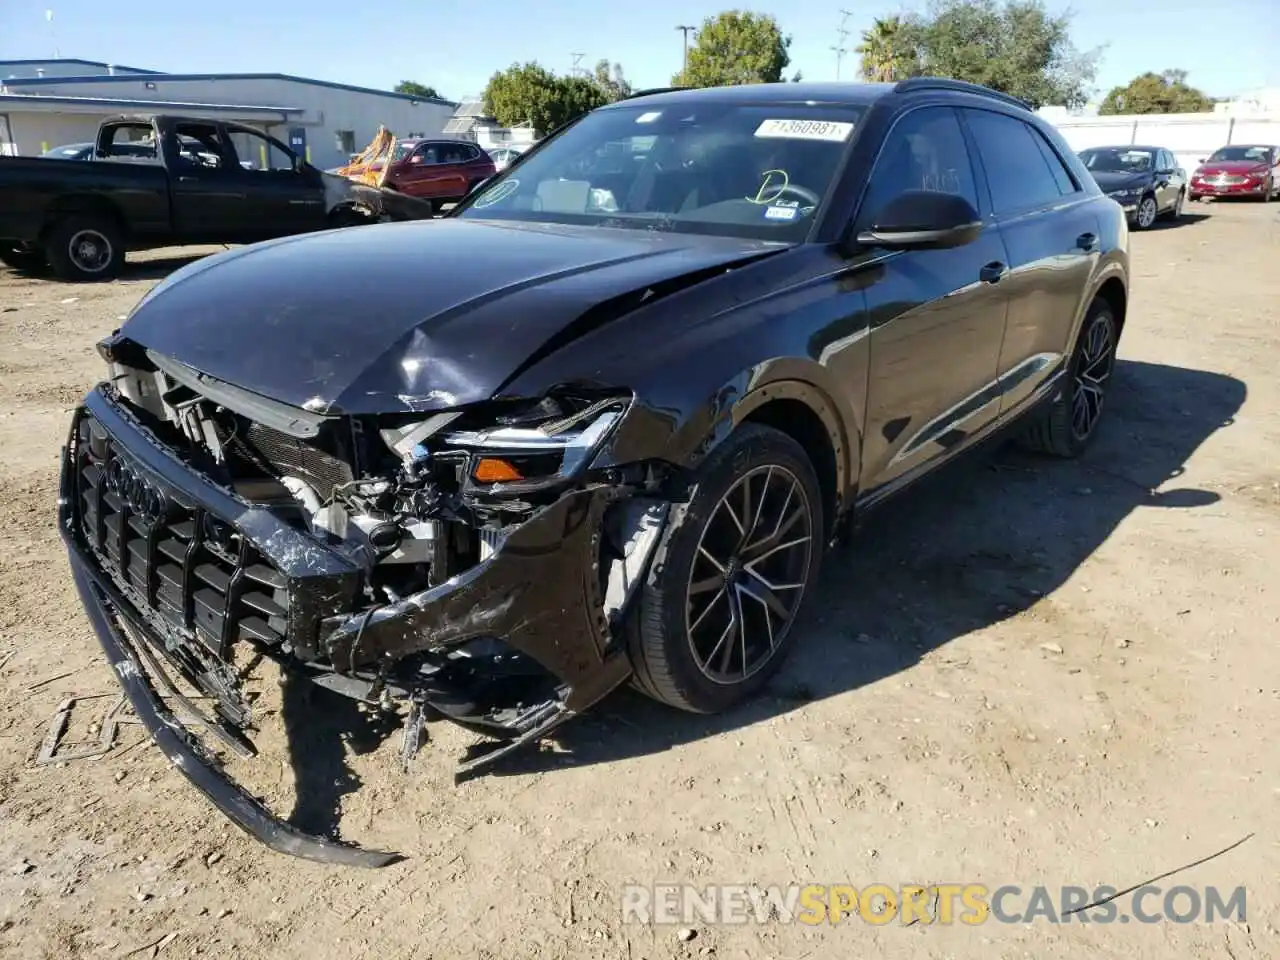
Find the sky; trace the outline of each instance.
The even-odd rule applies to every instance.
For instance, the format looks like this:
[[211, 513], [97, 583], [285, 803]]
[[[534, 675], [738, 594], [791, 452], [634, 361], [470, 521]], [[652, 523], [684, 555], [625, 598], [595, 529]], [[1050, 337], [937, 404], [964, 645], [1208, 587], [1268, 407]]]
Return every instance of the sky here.
[[[169, 0], [0, 0], [0, 60], [72, 57], [180, 73], [277, 72], [385, 89], [406, 78], [434, 86], [446, 98], [479, 95], [492, 71], [532, 59], [557, 72], [569, 72], [578, 52], [585, 66], [603, 58], [620, 63], [635, 88], [668, 85], [683, 56], [679, 24], [695, 25], [733, 4], [733, 0], [649, 0], [627, 3], [574, 0], [490, 0], [473, 8], [460, 2], [299, 0], [294, 4], [256, 0], [176, 3]], [[1280, 3], [1275, 0], [1167, 0], [1162, 4], [1123, 0], [1073, 0], [1072, 40], [1081, 51], [1105, 46], [1095, 84], [1099, 95], [1143, 72], [1177, 68], [1188, 70], [1188, 81], [1212, 96], [1227, 96], [1280, 83]], [[834, 0], [830, 3], [807, 1], [772, 6], [759, 2], [739, 5], [775, 15], [792, 40], [790, 73], [798, 69], [810, 80], [835, 79], [840, 23], [850, 32], [844, 45], [852, 48], [874, 18], [921, 7], [927, 0]], [[856, 76], [857, 58], [852, 52], [842, 60], [841, 78]], [[1051, 11], [1069, 9], [1064, 2], [1047, 0]]]

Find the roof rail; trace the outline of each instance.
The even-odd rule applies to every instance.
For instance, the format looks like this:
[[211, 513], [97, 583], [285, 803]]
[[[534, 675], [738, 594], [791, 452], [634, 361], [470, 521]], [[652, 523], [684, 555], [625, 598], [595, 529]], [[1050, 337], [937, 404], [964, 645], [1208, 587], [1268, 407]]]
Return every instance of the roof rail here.
[[1005, 102], [1029, 110], [1033, 109], [1030, 103], [1017, 97], [997, 91], [981, 85], [955, 79], [931, 77], [914, 77], [898, 82], [893, 91], [900, 94], [931, 90], [947, 90], [983, 96]]
[[678, 86], [650, 88], [633, 92], [619, 99], [623, 100], [627, 100], [645, 96], [696, 89], [692, 87]]

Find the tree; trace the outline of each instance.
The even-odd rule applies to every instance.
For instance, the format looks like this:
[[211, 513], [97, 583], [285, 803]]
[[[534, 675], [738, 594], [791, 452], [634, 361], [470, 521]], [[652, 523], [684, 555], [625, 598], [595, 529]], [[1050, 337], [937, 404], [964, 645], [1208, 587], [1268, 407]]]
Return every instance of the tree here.
[[738, 85], [780, 81], [784, 70], [790, 62], [789, 49], [791, 38], [783, 35], [774, 16], [734, 10], [705, 19], [697, 34], [694, 46], [689, 49], [687, 67], [673, 77], [673, 85], [695, 87]]
[[529, 122], [537, 131], [547, 132], [608, 101], [606, 93], [593, 77], [574, 76], [570, 77], [557, 76], [535, 62], [514, 64], [506, 70], [492, 74], [484, 93], [485, 111], [505, 127]]
[[628, 96], [632, 93], [632, 87], [625, 77], [622, 66], [602, 58], [596, 65], [593, 76], [594, 83], [603, 91], [608, 103], [615, 102]]
[[854, 50], [860, 55], [860, 71], [863, 79], [872, 82], [896, 82], [919, 74], [920, 66], [918, 61], [920, 44], [916, 25], [907, 23], [901, 16], [891, 16], [883, 19], [877, 18], [870, 29], [863, 32], [862, 41]]
[[874, 69], [883, 69], [887, 79], [902, 79], [902, 74], [947, 77], [976, 83], [1025, 99], [1035, 108], [1048, 104], [1077, 107], [1086, 101], [1101, 50], [1079, 53], [1069, 38], [1070, 13], [1050, 16], [1041, 0], [1005, 0], [1002, 6], [995, 0], [937, 0], [928, 13], [903, 16], [900, 26], [888, 28], [889, 47], [879, 48], [876, 30], [870, 31]]
[[414, 81], [405, 80], [398, 83], [394, 88], [394, 92], [408, 95], [422, 99], [442, 99], [434, 87], [418, 83]]
[[1186, 84], [1187, 71], [1170, 69], [1158, 74], [1149, 71], [1136, 77], [1124, 86], [1116, 86], [1107, 94], [1099, 108], [1099, 114], [1159, 114], [1212, 112], [1214, 102], [1200, 90]]

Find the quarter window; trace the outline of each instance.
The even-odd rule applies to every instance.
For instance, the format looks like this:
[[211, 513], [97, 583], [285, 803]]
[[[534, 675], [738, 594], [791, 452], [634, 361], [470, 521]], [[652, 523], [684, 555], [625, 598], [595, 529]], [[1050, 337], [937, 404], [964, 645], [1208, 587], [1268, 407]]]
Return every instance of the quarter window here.
[[986, 174], [994, 211], [997, 215], [1048, 205], [1055, 202], [1066, 193], [1075, 192], [1075, 186], [1061, 162], [1041, 135], [1028, 124], [1013, 117], [986, 110], [966, 109], [966, 118]]
[[965, 140], [954, 110], [940, 107], [919, 109], [906, 115], [891, 130], [878, 157], [863, 206], [864, 216], [869, 223], [891, 199], [906, 191], [921, 190], [941, 192], [961, 196], [977, 210], [978, 206], [973, 170]]

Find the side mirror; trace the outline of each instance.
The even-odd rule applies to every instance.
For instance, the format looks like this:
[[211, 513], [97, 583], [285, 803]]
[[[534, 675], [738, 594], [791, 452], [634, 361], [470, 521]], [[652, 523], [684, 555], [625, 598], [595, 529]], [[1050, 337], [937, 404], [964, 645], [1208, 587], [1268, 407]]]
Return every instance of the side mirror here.
[[1200, 158], [1197, 162], [1199, 164], [1203, 164], [1207, 162], [1208, 161], [1204, 158]]
[[903, 192], [884, 205], [872, 218], [870, 228], [859, 233], [856, 238], [860, 245], [886, 247], [891, 249], [924, 248], [942, 249], [962, 246], [976, 239], [983, 227], [979, 214], [968, 201], [958, 195], [929, 191], [912, 190]]

